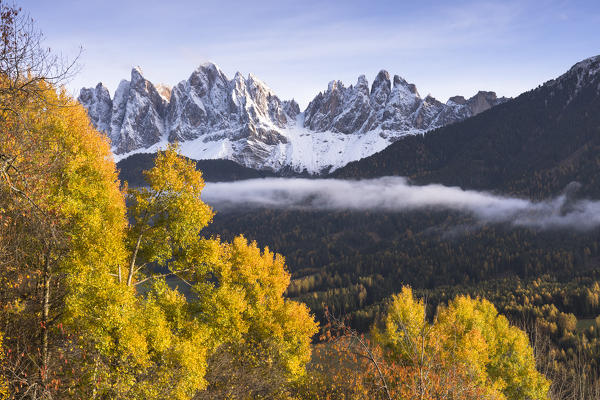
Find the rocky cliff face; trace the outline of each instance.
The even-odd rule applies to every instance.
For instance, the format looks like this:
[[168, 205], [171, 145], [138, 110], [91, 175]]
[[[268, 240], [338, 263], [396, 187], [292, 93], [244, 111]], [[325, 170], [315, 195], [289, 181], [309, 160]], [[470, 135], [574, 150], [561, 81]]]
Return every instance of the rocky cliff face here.
[[170, 124], [169, 139], [182, 141], [194, 139], [206, 135], [225, 135], [235, 140], [242, 137], [251, 137], [257, 139], [264, 139], [268, 143], [278, 142], [282, 140], [275, 132], [270, 132], [272, 127], [283, 128], [296, 116], [291, 109], [287, 109], [269, 88], [251, 74], [246, 80], [239, 72], [231, 81], [213, 64], [205, 64], [193, 73], [187, 81], [183, 81], [173, 88], [169, 105], [169, 120]]
[[99, 82], [95, 88], [85, 88], [80, 90], [79, 102], [87, 109], [90, 120], [97, 129], [106, 133], [110, 133], [110, 128], [112, 112], [112, 101], [108, 89]]
[[117, 154], [125, 153], [149, 146], [159, 141], [165, 133], [165, 119], [167, 107], [167, 102], [158, 92], [152, 83], [143, 78], [141, 71], [137, 68], [132, 70], [130, 81], [123, 80], [119, 85], [112, 100], [107, 89], [100, 83], [94, 88], [82, 89], [78, 99], [87, 110], [91, 121], [95, 127], [108, 135], [112, 141], [113, 151]]
[[116, 153], [125, 153], [149, 146], [159, 141], [165, 136], [166, 130], [165, 120], [167, 109], [167, 104], [154, 85], [143, 77], [140, 69], [134, 68], [131, 73], [131, 81], [122, 81], [116, 92], [113, 104], [113, 113], [111, 121], [111, 138]]
[[431, 96], [421, 98], [414, 84], [410, 84], [396, 74], [393, 78], [393, 86], [388, 72], [383, 70], [376, 76], [370, 90], [364, 76], [360, 76], [356, 85], [346, 88], [340, 81], [332, 81], [326, 92], [320, 94], [310, 103], [305, 112], [304, 126], [314, 131], [330, 131], [348, 134], [363, 133], [377, 129], [388, 131], [405, 132], [415, 130], [431, 130], [475, 115], [507, 100], [503, 98], [497, 99], [495, 92], [481, 92], [467, 100], [461, 96], [452, 97], [445, 105]]
[[139, 67], [132, 70], [130, 80], [123, 80], [119, 85], [112, 100], [104, 85], [82, 90], [78, 99], [87, 109], [92, 123], [111, 138], [114, 155], [121, 159], [135, 152], [152, 152], [170, 142], [180, 142], [183, 154], [196, 159], [223, 158], [233, 160], [249, 167], [261, 169], [306, 171], [313, 173], [334, 169], [383, 149], [400, 136], [422, 132], [464, 119], [483, 111], [505, 100], [496, 98], [494, 92], [481, 92], [467, 100], [459, 96], [453, 97], [445, 105], [430, 96], [421, 98], [415, 86], [396, 75], [391, 80], [388, 71], [380, 71], [370, 87], [365, 76], [360, 76], [355, 86], [345, 87], [341, 81], [332, 81], [325, 92], [319, 93], [302, 113], [294, 100], [281, 101], [269, 87], [252, 74], [245, 77], [238, 73], [231, 80], [214, 64], [207, 62], [194, 71], [188, 79], [171, 88], [164, 85], [154, 85], [143, 76]]

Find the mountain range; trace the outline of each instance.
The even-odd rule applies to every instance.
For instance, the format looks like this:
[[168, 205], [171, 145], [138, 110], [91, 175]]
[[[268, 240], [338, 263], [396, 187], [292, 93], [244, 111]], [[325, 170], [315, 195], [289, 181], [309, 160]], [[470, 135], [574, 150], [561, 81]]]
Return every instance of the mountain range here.
[[155, 85], [144, 77], [140, 68], [132, 68], [130, 80], [122, 80], [112, 98], [107, 88], [101, 82], [94, 88], [83, 88], [78, 99], [86, 108], [94, 126], [109, 136], [116, 159], [121, 160], [135, 153], [151, 153], [171, 142], [180, 143], [182, 153], [193, 159], [225, 159], [234, 161], [244, 166], [260, 170], [303, 172], [313, 174], [329, 172], [382, 150], [401, 137], [423, 133], [471, 117], [508, 100], [497, 97], [494, 92], [481, 91], [469, 99], [455, 95], [444, 104], [429, 95], [422, 99], [416, 87], [397, 75], [391, 77], [387, 71], [380, 71], [370, 87], [365, 76], [360, 76], [355, 85], [346, 86], [340, 81], [332, 81], [324, 92], [319, 93], [302, 112], [294, 100], [282, 100], [264, 83], [252, 74], [245, 77], [238, 72], [231, 80], [213, 63], [200, 65], [189, 77], [172, 88], [159, 84]]

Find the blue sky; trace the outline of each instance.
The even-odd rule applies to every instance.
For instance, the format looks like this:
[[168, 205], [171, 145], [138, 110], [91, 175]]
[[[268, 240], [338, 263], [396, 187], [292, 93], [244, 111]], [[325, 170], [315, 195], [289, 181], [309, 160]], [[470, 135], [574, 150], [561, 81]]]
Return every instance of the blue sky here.
[[365, 74], [370, 82], [381, 68], [415, 83], [422, 96], [430, 94], [443, 101], [453, 95], [471, 96], [478, 90], [495, 90], [499, 95], [514, 96], [564, 72], [577, 61], [600, 53], [600, 0], [578, 1], [413, 1], [227, 1], [137, 1], [25, 0], [16, 2], [35, 19], [49, 46], [69, 56], [82, 46], [81, 71], [68, 85], [73, 94], [82, 86], [91, 86], [101, 81], [113, 92], [121, 79], [128, 79], [132, 66], [139, 65], [152, 82], [173, 85], [187, 78], [196, 67], [206, 61], [215, 62], [231, 79], [237, 70], [246, 75], [251, 72], [264, 81], [283, 99], [295, 98], [303, 109], [316, 93], [325, 89], [329, 80], [338, 79], [349, 85], [355, 83], [358, 75]]

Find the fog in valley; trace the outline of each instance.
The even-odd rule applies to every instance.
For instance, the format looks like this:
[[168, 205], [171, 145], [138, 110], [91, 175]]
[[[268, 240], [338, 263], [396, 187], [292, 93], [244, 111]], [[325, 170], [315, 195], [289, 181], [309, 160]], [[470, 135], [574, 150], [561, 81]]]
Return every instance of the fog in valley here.
[[453, 210], [470, 214], [482, 223], [507, 223], [511, 225], [543, 229], [567, 228], [578, 230], [590, 230], [600, 225], [600, 201], [575, 199], [578, 183], [571, 183], [560, 196], [537, 202], [521, 198], [508, 197], [480, 191], [468, 190], [436, 184], [420, 186], [410, 184], [404, 177], [385, 177], [375, 179], [360, 180], [310, 179], [269, 178], [231, 182], [207, 183], [203, 193], [203, 199], [218, 211], [226, 211], [245, 207], [252, 208], [299, 209], [310, 210], [341, 210], [398, 212], [423, 209]]

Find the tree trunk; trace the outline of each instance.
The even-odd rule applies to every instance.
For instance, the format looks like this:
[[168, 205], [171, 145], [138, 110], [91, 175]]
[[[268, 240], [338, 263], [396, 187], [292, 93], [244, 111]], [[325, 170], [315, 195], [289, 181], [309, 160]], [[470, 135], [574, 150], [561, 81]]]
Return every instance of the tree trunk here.
[[42, 307], [41, 336], [41, 361], [40, 376], [42, 384], [45, 384], [48, 374], [49, 352], [48, 337], [50, 302], [50, 282], [51, 278], [50, 263], [50, 251], [48, 250], [45, 256], [43, 274], [43, 284]]
[[127, 286], [131, 286], [135, 267], [135, 264], [137, 256], [141, 242], [142, 237], [142, 233], [140, 233], [137, 240], [133, 255], [131, 261], [129, 269], [127, 282]]

